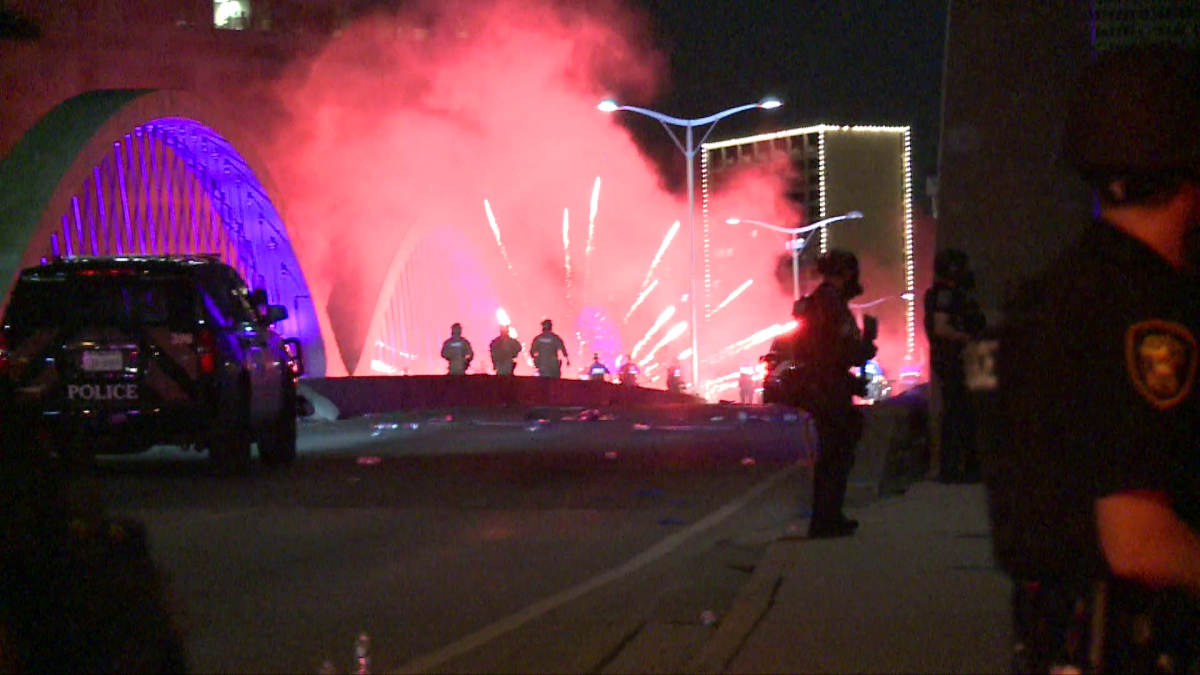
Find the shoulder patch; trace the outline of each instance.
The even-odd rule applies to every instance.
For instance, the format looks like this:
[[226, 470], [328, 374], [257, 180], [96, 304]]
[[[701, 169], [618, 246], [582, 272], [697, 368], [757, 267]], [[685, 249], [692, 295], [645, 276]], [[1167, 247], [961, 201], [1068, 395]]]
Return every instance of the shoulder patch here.
[[1173, 407], [1186, 398], [1193, 388], [1197, 370], [1197, 341], [1189, 330], [1180, 324], [1159, 320], [1152, 320], [1138, 323], [1129, 328], [1126, 335], [1126, 357], [1128, 374], [1137, 391], [1158, 409], [1163, 410]]

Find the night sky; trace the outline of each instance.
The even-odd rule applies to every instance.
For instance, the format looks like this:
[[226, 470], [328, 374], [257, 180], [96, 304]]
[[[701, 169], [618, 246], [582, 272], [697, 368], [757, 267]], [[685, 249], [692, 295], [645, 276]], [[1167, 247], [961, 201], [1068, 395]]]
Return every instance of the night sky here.
[[[716, 0], [632, 0], [651, 15], [656, 40], [670, 58], [669, 86], [653, 101], [626, 101], [680, 117], [701, 117], [772, 94], [784, 101], [784, 108], [771, 112], [748, 112], [721, 121], [711, 140], [814, 123], [910, 125], [914, 128], [914, 185], [923, 193], [925, 176], [936, 173], [945, 26], [947, 0]], [[677, 183], [683, 162], [660, 126], [636, 115], [623, 118], [647, 151], [667, 167], [672, 183]]]

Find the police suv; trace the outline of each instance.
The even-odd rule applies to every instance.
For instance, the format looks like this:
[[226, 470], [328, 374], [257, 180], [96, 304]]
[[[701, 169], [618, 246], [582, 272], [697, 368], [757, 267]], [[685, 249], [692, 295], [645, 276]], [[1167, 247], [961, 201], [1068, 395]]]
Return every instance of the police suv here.
[[23, 405], [38, 411], [35, 432], [54, 455], [70, 464], [88, 463], [98, 454], [135, 454], [161, 444], [209, 451], [209, 460], [220, 469], [237, 469], [249, 463], [254, 441], [263, 465], [290, 465], [296, 457], [297, 378], [304, 372], [299, 340], [281, 338], [270, 326], [288, 317], [285, 307], [267, 304], [265, 291], [250, 292], [238, 272], [214, 256], [62, 257], [22, 270], [15, 285], [0, 329], [0, 376], [10, 380], [13, 392]]

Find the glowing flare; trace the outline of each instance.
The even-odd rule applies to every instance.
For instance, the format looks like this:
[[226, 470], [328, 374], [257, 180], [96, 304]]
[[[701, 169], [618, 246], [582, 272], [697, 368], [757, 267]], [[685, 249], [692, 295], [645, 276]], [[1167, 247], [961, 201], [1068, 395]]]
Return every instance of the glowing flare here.
[[649, 283], [655, 269], [673, 238], [679, 230], [681, 225], [680, 221], [676, 221], [669, 230], [652, 261], [642, 285], [644, 287]]
[[496, 311], [496, 316], [497, 320], [501, 326], [510, 326], [511, 322], [509, 317], [506, 312], [503, 308], [498, 308]]
[[749, 279], [736, 289], [710, 313], [714, 314], [728, 304], [742, 293], [753, 283], [753, 279]]
[[648, 287], [644, 288], [628, 311], [623, 320], [623, 323], [627, 322], [633, 313], [643, 302], [648, 295], [658, 284], [658, 280], [654, 280]]
[[641, 349], [649, 340], [673, 315], [676, 310], [675, 305], [670, 305], [662, 312], [653, 325], [641, 340], [636, 344], [631, 353], [631, 357], [635, 358]]

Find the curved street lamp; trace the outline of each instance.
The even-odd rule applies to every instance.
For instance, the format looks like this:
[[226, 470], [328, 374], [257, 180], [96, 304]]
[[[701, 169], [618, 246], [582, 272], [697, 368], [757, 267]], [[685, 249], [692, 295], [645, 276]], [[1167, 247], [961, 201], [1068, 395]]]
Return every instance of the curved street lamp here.
[[791, 235], [793, 239], [786, 244], [792, 255], [793, 295], [794, 301], [800, 299], [799, 269], [799, 258], [800, 254], [808, 243], [809, 237], [798, 239], [798, 235], [809, 232], [839, 221], [851, 219], [861, 219], [864, 215], [859, 211], [851, 211], [842, 215], [830, 217], [802, 227], [792, 228], [786, 228], [760, 221], [748, 219], [730, 218], [726, 220], [726, 224], [748, 224]]
[[[699, 357], [698, 342], [698, 306], [694, 212], [695, 200], [694, 175], [694, 158], [719, 120], [744, 111], [755, 109], [771, 110], [779, 107], [783, 104], [775, 98], [767, 98], [757, 103], [738, 106], [701, 118], [687, 119], [670, 116], [640, 107], [621, 105], [611, 99], [602, 101], [597, 106], [600, 111], [608, 113], [626, 111], [643, 115], [659, 121], [687, 161], [688, 214], [690, 245], [690, 282], [689, 301], [691, 306], [692, 366], [692, 375], [695, 391], [700, 391]], [[694, 128], [712, 124], [701, 138], [699, 144], [694, 143]], [[686, 130], [684, 143], [682, 143], [668, 125], [682, 127]]]

